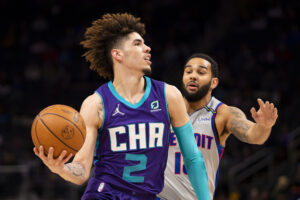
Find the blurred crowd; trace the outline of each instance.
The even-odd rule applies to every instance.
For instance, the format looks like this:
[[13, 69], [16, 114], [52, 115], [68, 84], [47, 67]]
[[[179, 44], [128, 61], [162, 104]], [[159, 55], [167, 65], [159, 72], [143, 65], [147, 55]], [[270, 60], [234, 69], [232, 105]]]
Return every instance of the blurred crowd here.
[[[254, 0], [200, 1], [163, 0], [157, 1], [119, 0], [102, 1], [36, 0], [22, 1], [0, 0], [1, 19], [0, 48], [0, 166], [32, 164], [26, 195], [31, 199], [72, 199], [67, 195], [81, 194], [83, 187], [76, 187], [65, 182], [55, 175], [50, 173], [33, 154], [30, 132], [31, 124], [36, 114], [45, 107], [54, 104], [67, 104], [79, 110], [82, 101], [99, 86], [106, 81], [90, 70], [88, 64], [82, 56], [83, 50], [79, 43], [83, 39], [84, 31], [93, 21], [108, 12], [129, 12], [140, 17], [146, 25], [145, 43], [151, 47], [153, 78], [162, 80], [180, 87], [181, 75], [185, 59], [195, 52], [205, 53], [215, 58], [220, 68], [220, 84], [213, 94], [225, 103], [241, 108], [250, 119], [250, 107], [257, 107], [257, 97], [274, 102], [279, 111], [279, 118], [267, 142], [263, 146], [245, 144], [232, 137], [228, 140], [220, 167], [220, 177], [215, 199], [220, 200], [230, 199], [263, 200], [269, 199], [280, 200], [292, 200], [300, 199], [300, 158], [299, 148], [293, 141], [299, 132], [300, 116], [299, 69], [297, 65], [300, 60], [300, 0], [274, 0], [258, 1]], [[273, 165], [274, 175], [270, 182], [266, 177], [268, 170], [263, 169], [252, 178], [248, 178], [237, 187], [231, 187], [228, 180], [230, 169], [263, 149], [270, 149], [274, 161]], [[15, 195], [24, 177], [17, 173], [2, 173], [0, 167], [0, 199]], [[71, 194], [66, 192], [71, 187]]]

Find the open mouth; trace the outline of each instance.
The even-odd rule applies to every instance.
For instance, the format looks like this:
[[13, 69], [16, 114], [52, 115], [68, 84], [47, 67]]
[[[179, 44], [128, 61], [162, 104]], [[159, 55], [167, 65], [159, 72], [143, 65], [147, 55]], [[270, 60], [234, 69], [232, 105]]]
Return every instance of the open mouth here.
[[150, 53], [149, 55], [148, 55], [143, 59], [149, 64], [153, 63], [150, 61], [151, 57]]
[[187, 86], [187, 90], [193, 91], [197, 91], [198, 89], [198, 84], [194, 83], [190, 82], [192, 83], [188, 83]]

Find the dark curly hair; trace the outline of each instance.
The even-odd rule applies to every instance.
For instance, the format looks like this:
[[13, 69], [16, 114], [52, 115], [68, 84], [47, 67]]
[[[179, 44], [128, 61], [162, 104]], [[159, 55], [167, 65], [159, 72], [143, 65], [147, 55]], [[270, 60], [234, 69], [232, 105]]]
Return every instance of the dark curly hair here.
[[114, 14], [106, 14], [102, 16], [103, 17], [92, 22], [92, 26], [86, 29], [84, 40], [80, 43], [84, 48], [88, 49], [83, 55], [86, 60], [90, 62], [90, 69], [94, 70], [103, 78], [112, 80], [114, 75], [113, 72], [113, 66], [112, 57], [110, 52], [113, 48], [117, 48], [121, 41], [131, 33], [136, 32], [143, 36], [145, 33], [145, 25], [140, 22], [140, 18], [138, 18], [128, 13], [118, 13]]

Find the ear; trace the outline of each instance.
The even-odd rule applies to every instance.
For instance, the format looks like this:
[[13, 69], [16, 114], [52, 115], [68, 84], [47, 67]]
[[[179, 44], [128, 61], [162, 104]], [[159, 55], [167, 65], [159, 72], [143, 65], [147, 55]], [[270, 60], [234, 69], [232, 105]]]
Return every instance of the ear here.
[[215, 89], [218, 85], [219, 83], [219, 79], [217, 77], [213, 77], [211, 81], [211, 89]]
[[118, 49], [112, 49], [111, 51], [112, 59], [117, 61], [120, 62], [122, 61], [122, 52]]

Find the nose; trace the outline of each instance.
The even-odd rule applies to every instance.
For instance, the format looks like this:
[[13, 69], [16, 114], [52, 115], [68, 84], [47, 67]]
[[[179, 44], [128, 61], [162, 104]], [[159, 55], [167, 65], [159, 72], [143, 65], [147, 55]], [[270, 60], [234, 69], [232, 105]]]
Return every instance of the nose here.
[[145, 45], [145, 52], [148, 53], [152, 50], [151, 49], [149, 46]]
[[189, 79], [192, 80], [196, 80], [197, 78], [196, 74], [197, 73], [193, 72], [189, 74]]

